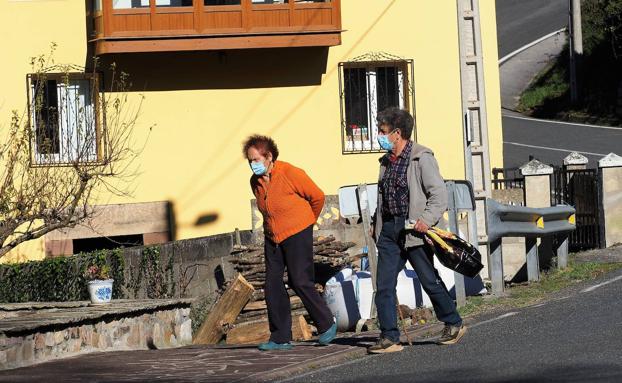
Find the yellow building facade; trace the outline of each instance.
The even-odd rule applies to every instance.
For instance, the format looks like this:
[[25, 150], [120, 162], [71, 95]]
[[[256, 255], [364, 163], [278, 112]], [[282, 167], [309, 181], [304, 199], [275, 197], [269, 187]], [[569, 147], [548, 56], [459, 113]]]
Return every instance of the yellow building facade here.
[[[140, 174], [134, 182], [132, 197], [121, 198], [101, 193], [96, 201], [98, 205], [155, 203], [166, 203], [173, 213], [175, 229], [171, 239], [185, 239], [251, 228], [251, 213], [249, 179], [251, 172], [241, 153], [241, 142], [252, 133], [271, 135], [279, 146], [281, 159], [304, 169], [327, 194], [336, 194], [340, 186], [376, 181], [380, 152], [349, 153], [349, 134], [360, 135], [362, 131], [344, 133], [344, 100], [346, 68], [365, 66], [364, 61], [380, 57], [405, 62], [401, 75], [394, 74], [390, 81], [408, 82], [406, 106], [414, 104], [417, 140], [435, 151], [444, 178], [465, 179], [457, 6], [455, 1], [401, 0], [341, 0], [341, 44], [326, 47], [260, 48], [143, 53], [110, 53], [102, 55], [103, 62], [114, 62], [131, 76], [133, 86], [129, 100], [137, 106], [140, 96], [145, 96], [136, 131], [136, 142], [147, 142], [138, 160]], [[0, 1], [0, 32], [2, 36], [3, 59], [0, 64], [5, 77], [0, 92], [0, 127], [8, 126], [11, 109], [24, 110], [27, 104], [26, 77], [30, 70], [30, 57], [47, 52], [52, 41], [58, 45], [54, 58], [56, 63], [89, 64], [88, 10], [82, 0]], [[480, 13], [490, 161], [493, 168], [502, 166], [502, 142], [495, 9], [494, 0], [480, 0]], [[49, 243], [43, 238], [19, 246], [4, 261], [43, 258]], [[200, 224], [201, 217], [211, 216], [207, 224]]]

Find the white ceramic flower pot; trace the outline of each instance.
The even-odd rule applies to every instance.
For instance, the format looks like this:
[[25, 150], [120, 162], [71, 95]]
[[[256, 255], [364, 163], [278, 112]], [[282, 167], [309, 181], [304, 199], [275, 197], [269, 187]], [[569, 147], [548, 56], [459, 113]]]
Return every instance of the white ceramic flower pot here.
[[109, 279], [105, 280], [98, 280], [88, 281], [88, 288], [92, 305], [93, 304], [105, 304], [110, 302], [112, 297], [112, 293], [113, 279]]

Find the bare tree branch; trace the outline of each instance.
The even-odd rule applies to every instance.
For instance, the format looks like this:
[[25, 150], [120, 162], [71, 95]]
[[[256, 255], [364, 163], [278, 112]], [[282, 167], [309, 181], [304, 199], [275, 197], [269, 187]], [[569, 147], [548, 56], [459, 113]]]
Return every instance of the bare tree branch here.
[[[134, 132], [144, 97], [135, 105], [131, 105], [126, 90], [129, 84], [128, 74], [117, 72], [113, 63], [111, 91], [105, 96], [98, 91], [99, 76], [95, 71], [89, 76], [75, 76], [76, 71], [85, 74], [83, 69], [73, 65], [54, 65], [53, 55], [55, 44], [49, 54], [32, 58], [31, 93], [28, 108], [22, 113], [13, 110], [8, 133], [0, 148], [0, 258], [21, 243], [37, 238], [56, 230], [86, 223], [93, 217], [97, 193], [106, 191], [118, 196], [129, 196], [139, 171], [136, 162], [146, 143], [135, 145]], [[46, 99], [50, 93], [59, 95], [54, 105]]]

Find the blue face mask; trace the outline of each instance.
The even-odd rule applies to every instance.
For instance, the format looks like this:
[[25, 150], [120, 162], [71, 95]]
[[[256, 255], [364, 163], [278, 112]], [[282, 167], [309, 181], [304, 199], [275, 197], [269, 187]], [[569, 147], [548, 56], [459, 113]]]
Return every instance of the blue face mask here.
[[251, 162], [251, 164], [250, 165], [252, 170], [255, 175], [260, 176], [264, 175], [266, 173], [267, 169], [263, 162]]
[[395, 130], [387, 134], [379, 135], [378, 134], [377, 140], [380, 146], [383, 150], [391, 151], [394, 147], [394, 143], [389, 140], [389, 135], [395, 131]]

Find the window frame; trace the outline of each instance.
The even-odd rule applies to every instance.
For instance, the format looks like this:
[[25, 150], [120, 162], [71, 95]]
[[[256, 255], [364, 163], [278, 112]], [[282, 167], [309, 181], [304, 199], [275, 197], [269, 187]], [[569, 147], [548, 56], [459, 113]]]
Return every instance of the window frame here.
[[[29, 153], [30, 167], [64, 167], [71, 166], [76, 163], [75, 153], [71, 152], [66, 155], [59, 153], [37, 153], [37, 131], [36, 120], [33, 109], [34, 103], [32, 90], [33, 84], [40, 76], [42, 80], [57, 80], [57, 93], [58, 91], [58, 83], [64, 83], [66, 78], [67, 82], [76, 81], [88, 81], [88, 87], [89, 95], [93, 109], [93, 118], [95, 143], [94, 156], [88, 159], [79, 161], [78, 164], [98, 164], [102, 162], [105, 150], [102, 140], [105, 128], [104, 120], [105, 122], [104, 93], [100, 86], [102, 82], [102, 73], [73, 72], [65, 73], [58, 72], [40, 73], [27, 73], [26, 78], [28, 113], [29, 145]], [[61, 114], [58, 112], [59, 124], [59, 139], [63, 140], [60, 130], [60, 120]], [[65, 156], [74, 158], [63, 158]]]
[[[386, 150], [378, 149], [373, 148], [373, 140], [377, 139], [377, 128], [375, 118], [378, 112], [372, 110], [370, 103], [370, 72], [376, 72], [378, 67], [395, 67], [403, 73], [402, 77], [401, 92], [403, 96], [403, 108], [411, 113], [415, 118], [414, 69], [414, 59], [390, 58], [392, 59], [377, 59], [348, 61], [338, 63], [338, 70], [341, 123], [341, 146], [343, 155], [374, 153], [382, 153]], [[353, 68], [362, 68], [366, 70], [367, 87], [366, 92], [368, 116], [368, 121], [372, 123], [368, 125], [370, 149], [365, 149], [362, 144], [360, 150], [355, 148], [348, 150], [346, 146], [346, 115], [345, 92], [345, 69], [350, 69]], [[416, 127], [413, 131], [413, 137], [416, 141]], [[373, 90], [377, 89], [374, 85]], [[360, 141], [364, 143], [367, 141]]]

